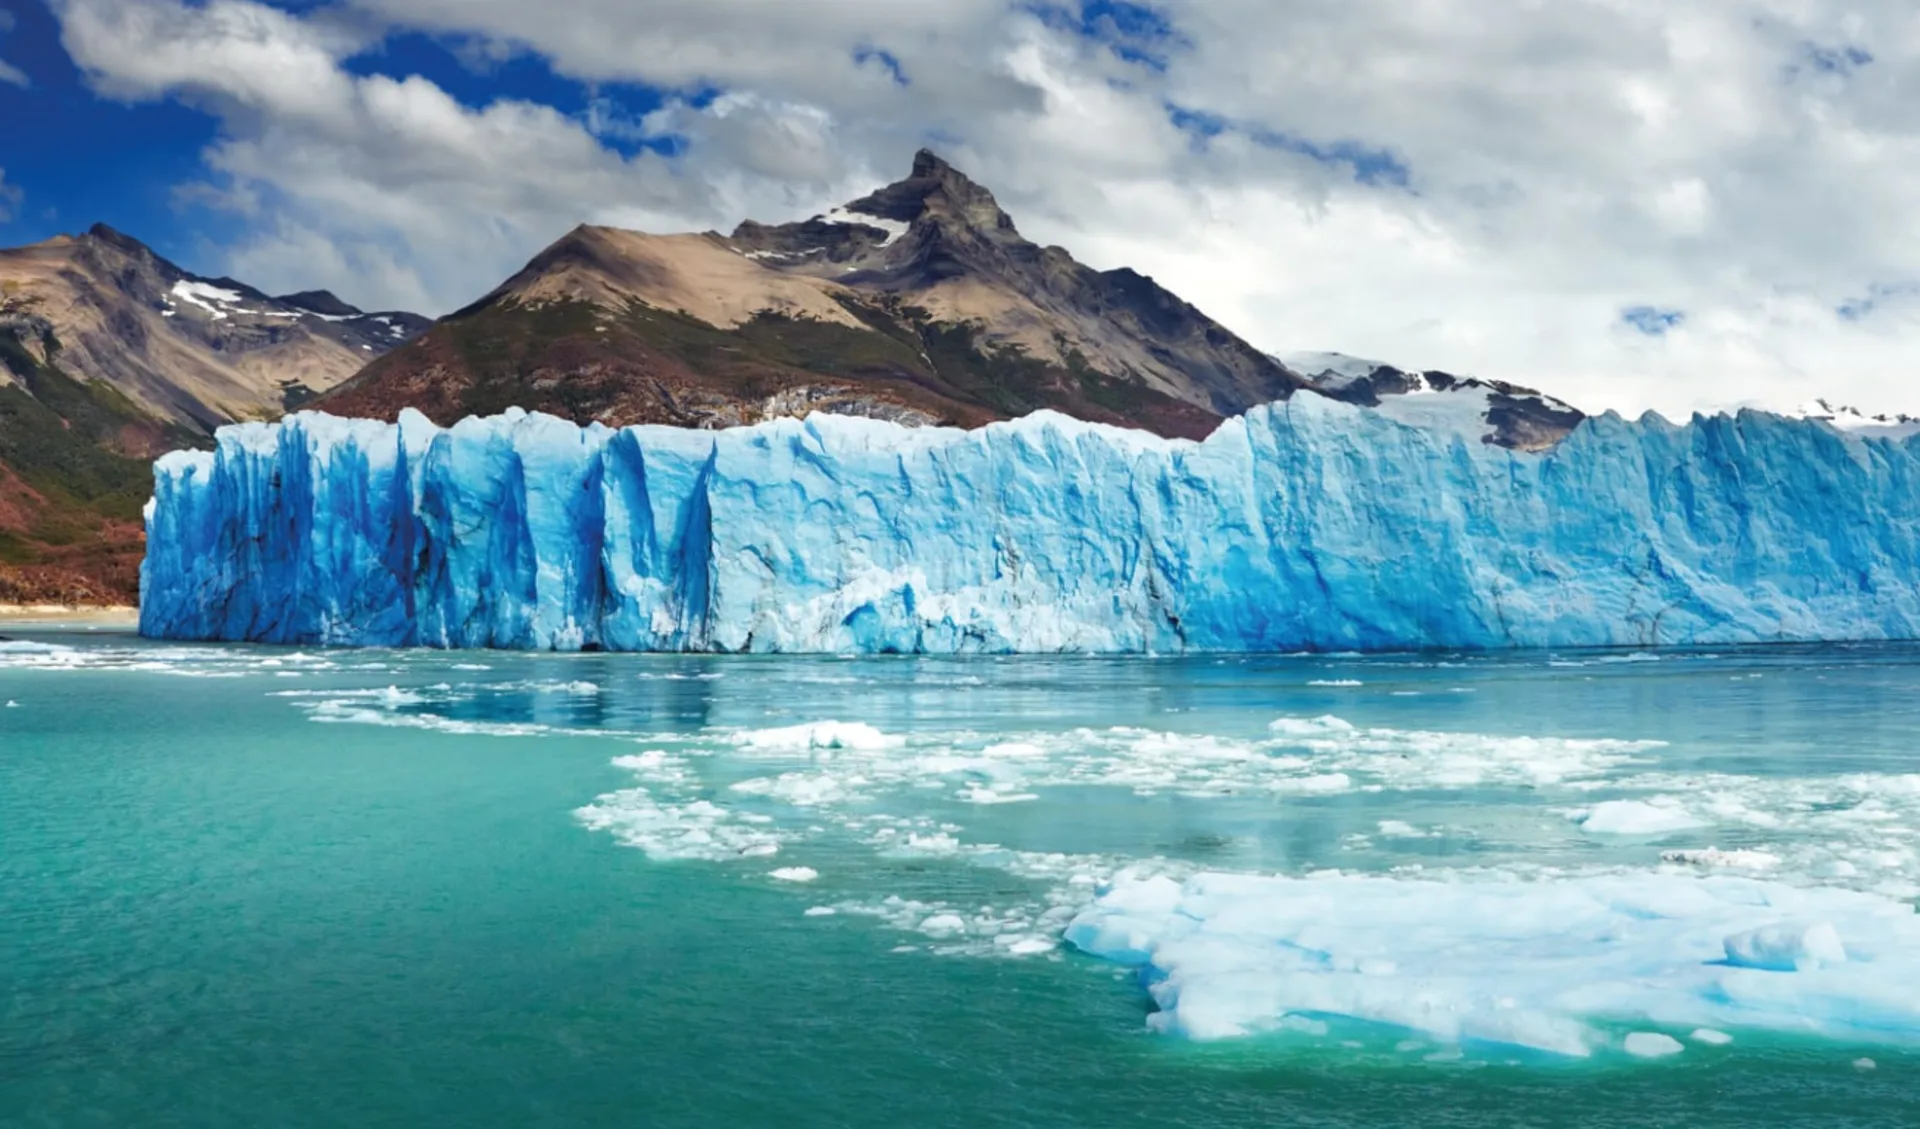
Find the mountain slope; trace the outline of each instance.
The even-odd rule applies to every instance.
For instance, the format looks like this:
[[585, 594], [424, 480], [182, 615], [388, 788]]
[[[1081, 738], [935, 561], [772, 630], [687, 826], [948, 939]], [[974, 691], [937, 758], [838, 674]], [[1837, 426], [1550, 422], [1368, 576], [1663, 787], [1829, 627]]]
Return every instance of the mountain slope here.
[[515, 406], [617, 425], [649, 422], [716, 428], [816, 410], [925, 423], [970, 425], [1050, 407], [1086, 419], [1141, 427], [1169, 436], [1203, 437], [1228, 413], [1291, 394], [1306, 383], [1149, 279], [1130, 271], [1093, 272], [1060, 250], [1026, 242], [987, 191], [923, 150], [907, 178], [822, 217], [776, 226], [745, 222], [726, 238], [715, 233], [659, 236], [586, 225], [568, 233], [501, 286], [321, 399], [319, 406], [340, 414], [389, 417], [415, 406], [441, 422]]
[[1331, 352], [1294, 353], [1276, 359], [1304, 377], [1312, 389], [1329, 398], [1376, 409], [1400, 422], [1454, 432], [1472, 440], [1519, 450], [1540, 451], [1554, 447], [1587, 417], [1582, 411], [1544, 393], [1505, 382], [1458, 376], [1436, 370], [1404, 370], [1379, 362]]
[[1256, 404], [1284, 398], [1301, 385], [1291, 373], [1150, 279], [1124, 267], [1100, 273], [1078, 263], [1061, 247], [1040, 247], [1024, 239], [990, 193], [929, 151], [917, 153], [909, 176], [820, 218], [774, 227], [744, 223], [733, 233], [732, 245], [779, 271], [833, 279], [846, 287], [904, 297], [943, 323], [981, 322], [983, 342], [1020, 348], [1033, 357], [1064, 365], [1076, 351], [1092, 369], [1128, 379], [1220, 415], [1234, 415]]
[[101, 224], [77, 237], [63, 236], [28, 247], [0, 250], [0, 602], [132, 600], [141, 548], [140, 508], [150, 491], [150, 458], [169, 449], [207, 444], [214, 428], [237, 420], [273, 418], [334, 384], [431, 323], [413, 313], [366, 314], [321, 291], [276, 299], [233, 279], [194, 276], [135, 240]]

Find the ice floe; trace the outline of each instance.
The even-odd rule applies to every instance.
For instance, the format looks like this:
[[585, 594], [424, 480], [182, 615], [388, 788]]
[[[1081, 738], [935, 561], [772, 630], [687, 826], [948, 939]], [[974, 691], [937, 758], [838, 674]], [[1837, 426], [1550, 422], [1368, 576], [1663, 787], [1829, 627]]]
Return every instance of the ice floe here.
[[1875, 1041], [1920, 1042], [1920, 919], [1908, 904], [1860, 892], [1796, 887], [1747, 879], [1638, 874], [1531, 881], [1434, 881], [1388, 876], [1271, 877], [1205, 873], [1187, 879], [1120, 877], [1069, 925], [1065, 938], [1082, 951], [1141, 969], [1159, 1010], [1149, 1021], [1158, 1029], [1204, 1040], [1279, 1030], [1287, 1016], [1332, 1017], [1406, 1030], [1446, 1042], [1506, 1044], [1584, 1058], [1608, 1045], [1608, 1029], [1635, 1023], [1669, 1029], [1769, 1029]]

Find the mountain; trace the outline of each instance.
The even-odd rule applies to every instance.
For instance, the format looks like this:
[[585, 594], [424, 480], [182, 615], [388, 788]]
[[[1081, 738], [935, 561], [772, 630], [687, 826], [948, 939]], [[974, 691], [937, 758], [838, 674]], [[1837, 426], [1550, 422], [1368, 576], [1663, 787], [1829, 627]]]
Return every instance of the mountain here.
[[1544, 451], [1558, 444], [1587, 417], [1583, 412], [1545, 393], [1504, 382], [1458, 376], [1436, 370], [1408, 371], [1380, 362], [1332, 352], [1302, 352], [1274, 358], [1306, 379], [1312, 389], [1330, 398], [1375, 409], [1400, 422], [1453, 432], [1474, 441], [1525, 451]]
[[1920, 638], [1920, 442], [1858, 437], [1824, 423], [1755, 412], [1669, 421], [1599, 416], [1544, 453], [1513, 450], [1394, 420], [1385, 412], [1308, 394], [1252, 409], [1193, 444], [1041, 413], [968, 431], [818, 415], [714, 433], [649, 426], [616, 431], [518, 411], [441, 430], [412, 412], [397, 425], [307, 413], [224, 431], [216, 452], [177, 452], [159, 462], [141, 627], [149, 636], [296, 643], [623, 650], [905, 652], [1205, 652], [1713, 644]]
[[1824, 399], [1816, 399], [1790, 414], [1796, 417], [1823, 421], [1843, 432], [1860, 436], [1905, 439], [1920, 433], [1920, 418], [1904, 414], [1890, 415], [1885, 414], [1871, 415], [1851, 406], [1835, 405]]
[[150, 493], [150, 458], [174, 447], [207, 445], [215, 428], [239, 420], [273, 418], [347, 378], [373, 359], [428, 327], [428, 319], [402, 312], [365, 313], [322, 291], [274, 298], [240, 281], [194, 275], [112, 228], [98, 225], [83, 234], [0, 251], [0, 602], [130, 600], [135, 590], [141, 539], [140, 508]]
[[391, 419], [410, 406], [443, 423], [514, 406], [608, 424], [663, 423], [710, 429], [814, 410], [924, 424], [974, 425], [1050, 407], [1084, 419], [1140, 427], [1167, 436], [1202, 437], [1226, 416], [1305, 388], [1308, 383], [1145, 276], [1127, 269], [1096, 272], [1062, 249], [1028, 242], [989, 192], [928, 151], [921, 151], [906, 178], [823, 215], [786, 224], [741, 223], [732, 233], [657, 235], [584, 225], [565, 235], [499, 287], [320, 399], [330, 413]]

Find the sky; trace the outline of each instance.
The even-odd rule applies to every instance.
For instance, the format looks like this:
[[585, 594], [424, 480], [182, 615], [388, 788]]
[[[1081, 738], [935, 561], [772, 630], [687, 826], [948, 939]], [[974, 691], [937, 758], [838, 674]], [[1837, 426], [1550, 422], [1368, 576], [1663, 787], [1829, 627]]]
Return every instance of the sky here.
[[107, 221], [200, 274], [227, 274], [272, 292], [327, 287], [359, 306], [443, 313], [478, 297], [580, 221], [673, 232], [806, 217], [904, 175], [917, 148], [928, 145], [992, 190], [1026, 235], [1100, 268], [1135, 267], [1267, 351], [1328, 350], [1540, 387], [1585, 409], [1666, 414], [1833, 399], [1873, 412], [1920, 410], [1920, 7], [1906, 0], [907, 0], [0, 0], [0, 244], [22, 244]]

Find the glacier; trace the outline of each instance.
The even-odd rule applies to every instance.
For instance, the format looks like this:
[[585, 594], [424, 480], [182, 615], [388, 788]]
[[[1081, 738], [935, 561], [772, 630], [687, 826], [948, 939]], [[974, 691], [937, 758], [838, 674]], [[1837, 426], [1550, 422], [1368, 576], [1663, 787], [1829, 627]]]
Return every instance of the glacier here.
[[1591, 417], [1549, 452], [1523, 453], [1479, 441], [1471, 429], [1415, 425], [1306, 392], [1228, 421], [1204, 441], [1170, 440], [1046, 412], [965, 432], [822, 414], [721, 431], [587, 425], [515, 410], [442, 428], [410, 410], [394, 424], [299, 412], [277, 423], [222, 427], [212, 452], [174, 452], [157, 460], [141, 583], [140, 631], [149, 637], [298, 644], [749, 652], [1035, 652], [1134, 653], [1673, 645], [1920, 637], [1920, 450], [1910, 438], [1877, 437], [1754, 411], [1691, 419]]

